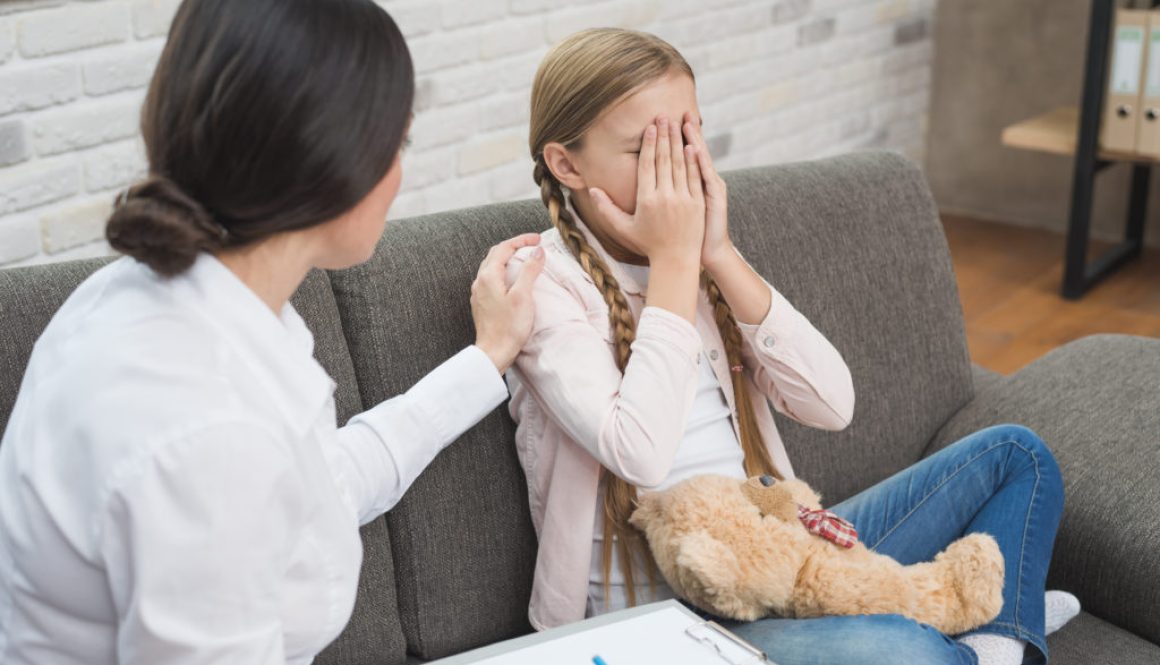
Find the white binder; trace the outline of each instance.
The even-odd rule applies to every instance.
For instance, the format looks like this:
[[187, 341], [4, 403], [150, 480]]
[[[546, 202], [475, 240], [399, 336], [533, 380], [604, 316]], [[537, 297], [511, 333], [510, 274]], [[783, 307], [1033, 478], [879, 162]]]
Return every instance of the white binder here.
[[1112, 45], [1111, 66], [1108, 75], [1108, 88], [1103, 112], [1100, 139], [1101, 147], [1107, 150], [1128, 153], [1135, 152], [1137, 129], [1140, 112], [1140, 87], [1142, 82], [1149, 11], [1143, 10], [1117, 9]]
[[1145, 66], [1141, 96], [1141, 109], [1138, 122], [1136, 142], [1136, 152], [1142, 155], [1160, 159], [1160, 12], [1150, 11], [1149, 22], [1144, 53]]

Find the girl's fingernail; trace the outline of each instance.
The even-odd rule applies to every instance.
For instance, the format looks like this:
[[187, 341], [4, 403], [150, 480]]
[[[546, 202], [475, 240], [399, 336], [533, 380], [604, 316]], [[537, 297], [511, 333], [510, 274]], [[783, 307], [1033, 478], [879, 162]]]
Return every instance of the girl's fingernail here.
[[646, 133], [650, 138], [656, 135], [657, 128], [655, 124], [647, 126]]
[[534, 257], [537, 259], [543, 258], [544, 256], [544, 251], [542, 247], [537, 247], [534, 253]]

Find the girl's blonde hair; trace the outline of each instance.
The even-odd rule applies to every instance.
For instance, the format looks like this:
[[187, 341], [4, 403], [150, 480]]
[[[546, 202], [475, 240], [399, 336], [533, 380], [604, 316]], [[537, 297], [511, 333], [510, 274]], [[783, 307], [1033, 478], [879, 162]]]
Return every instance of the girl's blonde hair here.
[[[631, 30], [605, 28], [587, 30], [574, 34], [553, 48], [539, 66], [532, 89], [529, 145], [535, 165], [533, 174], [552, 222], [586, 273], [591, 277], [607, 303], [615, 345], [615, 360], [622, 373], [629, 362], [636, 323], [616, 279], [586, 240], [566, 206], [564, 188], [548, 168], [542, 151], [548, 142], [558, 142], [571, 149], [579, 149], [584, 136], [607, 108], [646, 85], [672, 72], [694, 77], [691, 67], [675, 48], [656, 36]], [[727, 353], [735, 395], [746, 472], [750, 475], [777, 475], [759, 431], [744, 375], [738, 370], [742, 365], [742, 337], [730, 308], [712, 278], [702, 270], [701, 281], [714, 308], [715, 319]], [[627, 522], [636, 504], [636, 487], [604, 469], [604, 522], [603, 567], [606, 592], [610, 580], [612, 545], [616, 541], [630, 606], [636, 603], [632, 564], [634, 558], [645, 563], [650, 585], [655, 581], [655, 565], [640, 534]]]

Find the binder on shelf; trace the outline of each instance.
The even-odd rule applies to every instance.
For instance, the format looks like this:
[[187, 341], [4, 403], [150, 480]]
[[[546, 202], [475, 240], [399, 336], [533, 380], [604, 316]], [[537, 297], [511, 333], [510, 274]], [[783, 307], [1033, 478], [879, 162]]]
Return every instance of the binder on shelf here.
[[1150, 12], [1146, 10], [1117, 9], [1112, 43], [1111, 66], [1108, 78], [1108, 88], [1102, 116], [1100, 143], [1105, 150], [1130, 153], [1135, 152], [1141, 100], [1141, 84], [1143, 77], [1146, 44], [1145, 35], [1148, 29]]
[[1144, 73], [1137, 130], [1136, 153], [1160, 160], [1160, 11], [1148, 11], [1149, 24], [1147, 29], [1144, 53]]

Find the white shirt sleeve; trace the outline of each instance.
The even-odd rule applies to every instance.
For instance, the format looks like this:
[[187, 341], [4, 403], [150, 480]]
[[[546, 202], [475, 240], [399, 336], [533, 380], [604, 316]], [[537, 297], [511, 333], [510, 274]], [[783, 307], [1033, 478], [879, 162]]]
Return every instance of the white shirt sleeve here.
[[469, 346], [435, 369], [406, 392], [352, 418], [338, 433], [338, 446], [327, 446], [328, 461], [337, 482], [343, 484], [355, 502], [361, 524], [365, 524], [394, 506], [422, 471], [441, 451], [503, 402], [508, 396], [506, 385], [495, 366], [484, 352], [475, 346]]
[[204, 427], [187, 436], [157, 446], [116, 478], [100, 523], [99, 540], [118, 619], [117, 646], [121, 665], [204, 665], [223, 663], [284, 664], [282, 589], [288, 560], [302, 523], [302, 497], [305, 491], [290, 453], [265, 427], [235, 421]]

